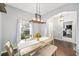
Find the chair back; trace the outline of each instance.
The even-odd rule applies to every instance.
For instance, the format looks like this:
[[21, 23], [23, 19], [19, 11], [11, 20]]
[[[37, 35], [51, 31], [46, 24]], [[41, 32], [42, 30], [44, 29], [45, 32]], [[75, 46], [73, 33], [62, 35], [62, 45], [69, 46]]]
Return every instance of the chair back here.
[[9, 55], [9, 56], [13, 56], [13, 49], [12, 45], [10, 41], [8, 41], [5, 43], [5, 47]]
[[51, 33], [47, 33], [47, 37], [51, 37], [49, 38], [53, 40], [52, 44], [54, 45], [54, 39], [52, 34]]

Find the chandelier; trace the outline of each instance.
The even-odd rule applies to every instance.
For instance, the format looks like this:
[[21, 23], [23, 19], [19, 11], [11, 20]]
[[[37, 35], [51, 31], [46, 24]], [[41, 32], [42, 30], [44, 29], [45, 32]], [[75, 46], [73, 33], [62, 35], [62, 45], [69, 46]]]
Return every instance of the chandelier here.
[[43, 19], [42, 21], [42, 16], [40, 14], [40, 4], [36, 4], [36, 12], [34, 17], [30, 22], [41, 24], [45, 24], [46, 22], [45, 23]]

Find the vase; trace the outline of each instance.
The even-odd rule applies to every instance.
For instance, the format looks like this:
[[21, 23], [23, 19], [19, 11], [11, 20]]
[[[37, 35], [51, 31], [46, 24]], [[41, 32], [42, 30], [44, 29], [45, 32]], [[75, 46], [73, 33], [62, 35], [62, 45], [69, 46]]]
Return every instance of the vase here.
[[37, 39], [38, 42], [39, 40], [39, 38], [35, 38]]

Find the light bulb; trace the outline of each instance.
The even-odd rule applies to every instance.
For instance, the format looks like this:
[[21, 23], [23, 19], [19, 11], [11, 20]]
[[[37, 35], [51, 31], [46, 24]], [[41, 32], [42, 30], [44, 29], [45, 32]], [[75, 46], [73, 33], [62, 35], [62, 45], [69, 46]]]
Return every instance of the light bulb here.
[[40, 19], [37, 20], [40, 21]]
[[33, 18], [33, 20], [36, 20], [36, 18]]
[[40, 21], [43, 22], [43, 20]]

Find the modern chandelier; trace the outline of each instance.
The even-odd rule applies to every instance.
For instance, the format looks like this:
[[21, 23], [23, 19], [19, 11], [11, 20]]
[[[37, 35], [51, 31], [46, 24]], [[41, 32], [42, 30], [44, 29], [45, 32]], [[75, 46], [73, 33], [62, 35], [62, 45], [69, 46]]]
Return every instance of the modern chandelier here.
[[34, 18], [29, 22], [41, 24], [44, 24], [47, 23], [42, 20], [42, 16], [40, 14], [40, 4], [37, 3], [36, 6], [36, 12]]

